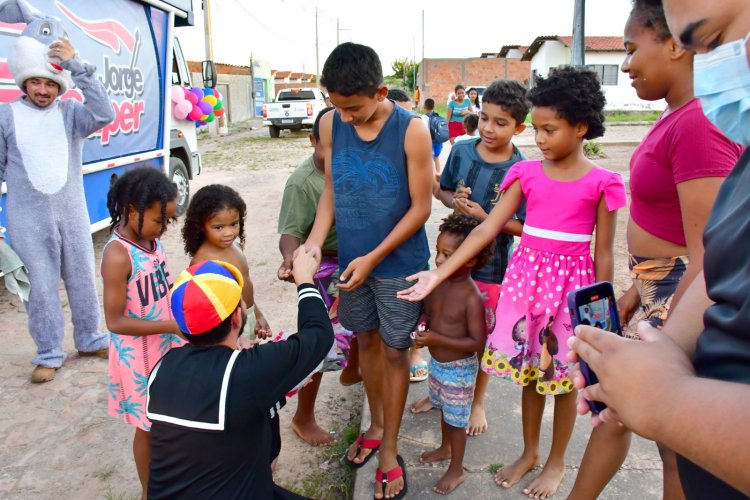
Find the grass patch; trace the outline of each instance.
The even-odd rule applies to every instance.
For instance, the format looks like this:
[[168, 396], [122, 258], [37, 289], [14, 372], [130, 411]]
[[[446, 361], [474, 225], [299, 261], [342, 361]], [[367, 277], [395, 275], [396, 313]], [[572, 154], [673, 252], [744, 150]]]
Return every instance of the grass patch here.
[[141, 497], [141, 493], [133, 494], [132, 493], [114, 492], [111, 487], [107, 489], [104, 495], [106, 500], [139, 500]]
[[498, 463], [492, 463], [494, 464], [490, 464], [488, 469], [491, 474], [494, 475], [502, 468], [504, 464]]
[[354, 471], [344, 464], [341, 459], [343, 455], [359, 434], [359, 419], [357, 415], [342, 428], [335, 428], [337, 439], [330, 445], [319, 450], [310, 460], [310, 473], [303, 478], [300, 486], [283, 486], [291, 491], [310, 498], [324, 498], [351, 499], [353, 494], [354, 480]]
[[583, 145], [583, 150], [586, 157], [590, 159], [606, 158], [606, 154], [604, 150], [604, 146], [600, 143], [594, 140], [586, 140]]
[[93, 474], [93, 477], [99, 479], [104, 482], [108, 481], [114, 474], [118, 468], [114, 465], [109, 467], [98, 471]]
[[652, 123], [656, 121], [660, 115], [662, 111], [652, 111], [624, 112], [613, 112], [605, 113], [605, 121], [612, 123], [643, 122], [647, 122]]

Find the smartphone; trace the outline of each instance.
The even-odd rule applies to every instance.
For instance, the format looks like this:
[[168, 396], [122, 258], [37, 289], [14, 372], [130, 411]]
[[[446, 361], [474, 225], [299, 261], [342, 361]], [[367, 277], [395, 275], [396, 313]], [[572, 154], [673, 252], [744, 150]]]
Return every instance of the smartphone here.
[[[612, 284], [604, 280], [568, 293], [568, 305], [570, 310], [573, 328], [578, 325], [589, 325], [621, 335], [622, 331]], [[587, 386], [598, 383], [598, 378], [583, 359], [579, 359], [580, 370], [585, 379]], [[593, 401], [587, 401], [592, 413], [598, 413], [607, 407], [604, 403]]]

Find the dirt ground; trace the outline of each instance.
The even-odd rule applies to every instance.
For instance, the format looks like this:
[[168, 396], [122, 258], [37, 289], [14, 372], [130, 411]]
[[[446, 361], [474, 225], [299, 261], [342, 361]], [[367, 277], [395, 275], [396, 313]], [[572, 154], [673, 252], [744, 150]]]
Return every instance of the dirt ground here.
[[[34, 346], [27, 332], [27, 317], [19, 300], [0, 286], [0, 340], [4, 347], [0, 353], [0, 470], [0, 498], [23, 498], [130, 499], [139, 497], [139, 487], [131, 451], [133, 429], [107, 414], [106, 361], [77, 357], [72, 341], [72, 330], [69, 324], [64, 345], [70, 356], [53, 382], [40, 385], [29, 384]], [[204, 172], [190, 184], [193, 192], [202, 186], [213, 183], [224, 183], [236, 189], [248, 204], [246, 255], [250, 264], [257, 300], [274, 330], [294, 330], [296, 323], [294, 286], [276, 280], [276, 270], [280, 262], [276, 225], [283, 186], [288, 175], [311, 151], [306, 133], [286, 134], [274, 141], [262, 129], [235, 133], [224, 138], [201, 138], [201, 149], [204, 154]], [[337, 374], [328, 374], [323, 378], [317, 409], [319, 423], [335, 432], [336, 445], [324, 448], [310, 448], [290, 431], [289, 422], [297, 403], [293, 398], [282, 413], [282, 451], [275, 480], [308, 495], [329, 498], [348, 496], [347, 476], [337, 460], [346, 440], [356, 433], [362, 401], [361, 386], [345, 388], [338, 383]], [[618, 127], [606, 138], [620, 145], [603, 146], [607, 157], [597, 161], [602, 165], [627, 174], [628, 160], [635, 145], [621, 145], [634, 135], [636, 140], [643, 137], [646, 127]], [[618, 293], [623, 291], [628, 279], [624, 230], [627, 216], [624, 210], [619, 219], [616, 246], [616, 286]], [[173, 275], [184, 269], [188, 261], [183, 252], [178, 226], [170, 229], [163, 239]], [[108, 234], [106, 230], [93, 235], [98, 264]], [[529, 158], [539, 158], [532, 141], [525, 137], [517, 143]], [[435, 201], [430, 222], [436, 223], [447, 214], [447, 210]], [[329, 489], [333, 483], [345, 484], [336, 490]], [[61, 287], [61, 301], [67, 302]], [[447, 146], [442, 159], [447, 158]]]

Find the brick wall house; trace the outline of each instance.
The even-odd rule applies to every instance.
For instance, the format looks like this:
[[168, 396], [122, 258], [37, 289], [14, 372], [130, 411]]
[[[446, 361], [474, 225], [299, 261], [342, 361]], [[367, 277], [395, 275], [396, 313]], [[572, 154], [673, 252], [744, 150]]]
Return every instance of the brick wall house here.
[[447, 101], [449, 95], [459, 83], [469, 88], [474, 85], [485, 86], [497, 79], [506, 78], [526, 83], [530, 76], [530, 61], [501, 57], [497, 54], [487, 53], [482, 57], [462, 59], [454, 58], [443, 58], [425, 59], [420, 62], [417, 73], [417, 84], [420, 90], [420, 98], [422, 102], [427, 98], [433, 98], [438, 103]]

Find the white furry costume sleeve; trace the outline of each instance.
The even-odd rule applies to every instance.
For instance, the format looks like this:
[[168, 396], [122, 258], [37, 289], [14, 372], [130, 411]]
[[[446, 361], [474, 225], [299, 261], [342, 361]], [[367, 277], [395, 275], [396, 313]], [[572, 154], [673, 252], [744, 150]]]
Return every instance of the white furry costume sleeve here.
[[0, 179], [7, 182], [7, 222], [11, 245], [27, 266], [31, 283], [31, 292], [27, 306], [30, 332], [38, 347], [34, 364], [51, 367], [60, 367], [65, 357], [62, 347], [64, 318], [58, 290], [61, 276], [64, 280], [73, 318], [75, 345], [79, 351], [94, 351], [107, 347], [108, 339], [99, 329], [99, 305], [95, 283], [93, 246], [82, 181], [82, 148], [85, 138], [114, 119], [114, 112], [104, 87], [94, 76], [94, 68], [74, 58], [62, 64], [70, 72], [73, 80], [85, 97], [85, 105], [73, 100], [57, 100], [45, 108], [40, 108], [22, 98], [8, 104], [0, 105]]

